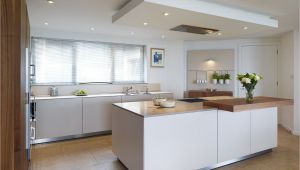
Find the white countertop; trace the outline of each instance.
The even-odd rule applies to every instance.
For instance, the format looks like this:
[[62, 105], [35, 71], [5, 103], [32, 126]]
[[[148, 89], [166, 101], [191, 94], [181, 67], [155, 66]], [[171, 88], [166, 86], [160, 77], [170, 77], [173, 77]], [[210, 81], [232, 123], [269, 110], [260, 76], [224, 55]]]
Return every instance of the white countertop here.
[[63, 96], [55, 96], [55, 97], [47, 95], [48, 96], [39, 96], [31, 97], [32, 101], [33, 99], [38, 100], [45, 100], [56, 99], [60, 99], [77, 98], [83, 98], [100, 97], [104, 97], [121, 96], [127, 96], [144, 95], [155, 95], [171, 93], [172, 92], [155, 91], [157, 92], [150, 92], [147, 94], [143, 92], [139, 93], [140, 94], [135, 94], [127, 95], [123, 93], [107, 93], [99, 94], [95, 94], [84, 96], [77, 96], [73, 95]]

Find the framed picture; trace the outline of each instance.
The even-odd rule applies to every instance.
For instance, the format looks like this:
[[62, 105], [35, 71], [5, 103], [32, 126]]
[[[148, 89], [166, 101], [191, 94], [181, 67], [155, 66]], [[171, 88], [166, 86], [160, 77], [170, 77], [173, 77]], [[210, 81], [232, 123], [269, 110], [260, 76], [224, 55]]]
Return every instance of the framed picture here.
[[151, 66], [154, 67], [164, 67], [165, 54], [165, 50], [163, 49], [155, 48], [151, 48]]

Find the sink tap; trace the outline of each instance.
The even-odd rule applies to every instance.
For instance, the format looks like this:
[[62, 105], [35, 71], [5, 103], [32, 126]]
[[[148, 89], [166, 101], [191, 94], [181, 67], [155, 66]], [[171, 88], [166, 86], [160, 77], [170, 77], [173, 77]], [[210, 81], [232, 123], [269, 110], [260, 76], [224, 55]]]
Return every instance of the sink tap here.
[[149, 90], [148, 86], [144, 86], [145, 88], [145, 94], [149, 94]]
[[130, 87], [126, 87], [125, 90], [125, 94], [128, 95], [131, 89], [132, 91], [133, 87], [131, 85]]

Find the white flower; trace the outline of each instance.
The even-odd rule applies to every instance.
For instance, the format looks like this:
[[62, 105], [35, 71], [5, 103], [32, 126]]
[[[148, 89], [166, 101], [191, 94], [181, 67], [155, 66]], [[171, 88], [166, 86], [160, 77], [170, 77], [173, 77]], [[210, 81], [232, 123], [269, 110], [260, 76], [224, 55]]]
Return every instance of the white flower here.
[[241, 82], [243, 83], [250, 84], [251, 83], [251, 79], [249, 78], [242, 78]]
[[258, 81], [262, 78], [260, 76], [256, 75], [254, 78], [254, 80]]

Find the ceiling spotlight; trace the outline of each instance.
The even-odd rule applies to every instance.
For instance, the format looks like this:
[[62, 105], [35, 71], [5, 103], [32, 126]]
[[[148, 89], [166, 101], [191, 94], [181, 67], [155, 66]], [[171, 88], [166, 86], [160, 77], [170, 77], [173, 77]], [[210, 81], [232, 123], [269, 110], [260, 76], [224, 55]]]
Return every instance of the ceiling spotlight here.
[[145, 27], [146, 26], [149, 24], [146, 22], [143, 23]]
[[48, 22], [45, 22], [44, 25], [48, 26], [49, 25]]
[[163, 39], [165, 39], [165, 36], [163, 35], [160, 37]]
[[170, 14], [166, 12], [163, 13], [164, 16], [168, 16]]
[[93, 31], [96, 29], [93, 27], [91, 27], [90, 30]]
[[248, 27], [246, 26], [242, 28], [245, 30], [248, 30]]
[[131, 32], [131, 35], [135, 35], [135, 33], [133, 32]]
[[49, 4], [53, 4], [55, 2], [52, 0], [48, 0], [47, 1]]
[[217, 35], [220, 36], [223, 34], [220, 32], [218, 32]]

